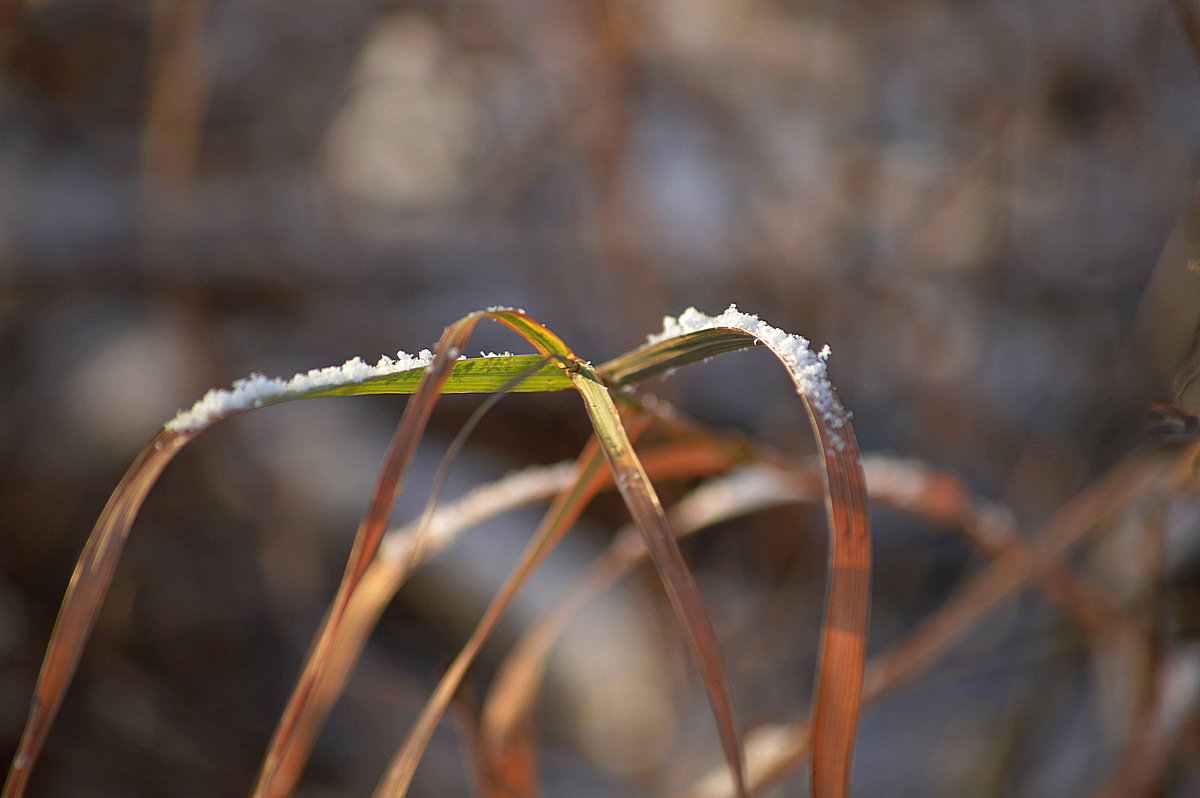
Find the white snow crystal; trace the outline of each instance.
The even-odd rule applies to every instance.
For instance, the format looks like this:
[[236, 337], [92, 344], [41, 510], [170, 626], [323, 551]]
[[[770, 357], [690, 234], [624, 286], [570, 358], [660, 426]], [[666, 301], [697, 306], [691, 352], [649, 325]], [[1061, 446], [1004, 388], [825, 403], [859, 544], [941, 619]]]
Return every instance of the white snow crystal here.
[[398, 351], [396, 359], [384, 355], [373, 367], [357, 356], [338, 366], [332, 366], [297, 374], [289, 379], [271, 378], [256, 373], [234, 382], [231, 389], [212, 389], [188, 410], [182, 411], [165, 425], [167, 429], [176, 432], [189, 432], [205, 427], [214, 421], [235, 412], [257, 407], [271, 401], [297, 396], [323, 388], [360, 382], [375, 377], [388, 375], [428, 366], [433, 360], [432, 351], [425, 349], [414, 355]]
[[846, 424], [848, 414], [836, 397], [827, 376], [827, 361], [831, 350], [826, 344], [817, 354], [810, 350], [808, 340], [800, 336], [787, 333], [764, 322], [755, 315], [741, 312], [732, 304], [720, 316], [710, 316], [692, 307], [676, 317], [665, 316], [662, 333], [649, 336], [648, 342], [652, 344], [662, 340], [699, 331], [717, 328], [731, 328], [740, 330], [752, 335], [771, 349], [790, 371], [797, 385], [798, 393], [806, 397], [811, 406], [832, 431], [831, 440], [835, 451], [841, 451], [845, 442], [836, 431]]

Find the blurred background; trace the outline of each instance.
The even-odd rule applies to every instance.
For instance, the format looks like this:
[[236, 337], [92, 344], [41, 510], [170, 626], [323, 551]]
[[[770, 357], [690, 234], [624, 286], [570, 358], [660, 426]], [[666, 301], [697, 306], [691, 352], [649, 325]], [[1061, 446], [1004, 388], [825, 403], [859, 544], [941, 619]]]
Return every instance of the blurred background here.
[[[1144, 402], [1176, 399], [1192, 413], [1200, 287], [1200, 9], [1194, 1], [684, 0], [345, 2], [25, 0], [0, 10], [0, 751], [15, 747], [54, 615], [81, 546], [120, 475], [160, 425], [209, 389], [253, 372], [276, 375], [433, 345], [444, 326], [469, 311], [503, 303], [524, 308], [594, 363], [628, 350], [689, 304], [717, 314], [730, 303], [833, 349], [830, 369], [866, 452], [893, 453], [954, 472], [1028, 531], [1133, 448], [1164, 446], [1145, 434]], [[149, 498], [30, 792], [48, 796], [231, 796], [245, 793], [345, 557], [403, 398], [308, 401], [238, 418], [204, 435], [174, 462]], [[1081, 631], [1031, 592], [990, 618], [938, 668], [867, 711], [857, 753], [856, 795], [887, 796], [1082, 796], [1101, 787], [1129, 742], [1115, 732], [1101, 672]], [[559, 655], [543, 707], [543, 757], [548, 795], [665, 795], [719, 761], [707, 709], [651, 573], [643, 573], [581, 623]], [[399, 596], [322, 738], [299, 796], [365, 795], [531, 529], [536, 512], [494, 521], [442, 557]], [[820, 508], [785, 509], [687, 544], [728, 656], [744, 726], [803, 717], [810, 687], [824, 569]], [[952, 533], [880, 511], [872, 651], [895, 643], [987, 561]], [[782, 371], [760, 352], [725, 357], [651, 388], [705, 423], [749, 433], [789, 453], [812, 453], [810, 435]], [[488, 418], [450, 476], [449, 497], [522, 466], [574, 457], [588, 430], [576, 396], [509, 396]], [[508, 643], [624, 521], [619, 505], [602, 500], [518, 609], [474, 677], [480, 691]], [[396, 520], [419, 513], [433, 467], [477, 400], [458, 396], [443, 401]], [[1198, 604], [1193, 553], [1200, 509], [1190, 496], [1170, 501], [1175, 608]], [[467, 768], [449, 726], [418, 775], [414, 796], [467, 795]], [[1194, 745], [1153, 795], [1184, 796], [1200, 785], [1200, 749]], [[1147, 594], [1118, 568], [1107, 583], [1117, 600], [1161, 606], [1165, 592]], [[524, 348], [493, 324], [476, 333], [479, 350]], [[1162, 640], [1173, 649], [1198, 630], [1184, 622]]]

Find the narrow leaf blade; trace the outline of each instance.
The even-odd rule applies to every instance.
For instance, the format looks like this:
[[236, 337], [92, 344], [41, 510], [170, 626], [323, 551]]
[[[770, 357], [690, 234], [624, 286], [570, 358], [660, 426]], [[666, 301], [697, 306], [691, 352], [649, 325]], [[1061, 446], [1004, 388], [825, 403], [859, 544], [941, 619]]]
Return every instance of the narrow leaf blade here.
[[829, 543], [828, 584], [814, 701], [812, 787], [814, 798], [844, 798], [848, 796], [854, 736], [861, 707], [870, 583], [870, 530], [865, 477], [849, 418], [827, 378], [825, 362], [829, 350], [813, 354], [806, 339], [786, 333], [733, 306], [715, 318], [690, 308], [678, 317], [664, 319], [664, 330], [643, 347], [600, 367], [601, 376], [621, 386], [669, 368], [708, 357], [719, 350], [726, 351], [762, 343], [783, 363], [801, 397], [817, 439], [824, 472]]
[[740, 744], [729, 687], [712, 624], [703, 606], [698, 589], [687, 567], [652, 486], [626, 434], [618, 412], [607, 389], [587, 367], [583, 367], [571, 375], [582, 396], [607, 458], [619, 491], [644, 538], [668, 595], [690, 645], [709, 698], [724, 753], [740, 796], [747, 798]]
[[118, 485], [98, 520], [80, 556], [57, 618], [40, 672], [25, 729], [3, 790], [3, 798], [17, 798], [23, 794], [36, 761], [79, 662], [112, 579], [133, 523], [147, 494], [166, 466], [193, 434], [163, 430], [143, 449]]

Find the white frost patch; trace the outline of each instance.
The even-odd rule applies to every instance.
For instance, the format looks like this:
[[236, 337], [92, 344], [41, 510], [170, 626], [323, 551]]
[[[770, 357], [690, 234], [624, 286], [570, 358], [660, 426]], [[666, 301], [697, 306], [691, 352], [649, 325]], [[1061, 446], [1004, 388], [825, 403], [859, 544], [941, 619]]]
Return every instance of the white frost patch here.
[[836, 397], [827, 376], [827, 360], [831, 351], [826, 344], [817, 354], [811, 350], [807, 339], [781, 330], [768, 324], [755, 315], [741, 312], [732, 304], [720, 316], [710, 316], [690, 307], [678, 317], [665, 317], [662, 332], [648, 337], [651, 344], [673, 337], [715, 328], [734, 328], [748, 333], [770, 348], [789, 370], [797, 385], [797, 392], [806, 397], [810, 405], [831, 430], [831, 441], [835, 451], [841, 451], [845, 442], [836, 431], [846, 424], [849, 415]]
[[708, 480], [681, 499], [671, 510], [671, 519], [678, 529], [692, 531], [761, 509], [810, 498], [798, 483], [773, 467], [759, 464], [738, 468], [725, 475]]
[[393, 374], [430, 365], [434, 355], [427, 348], [414, 355], [398, 351], [396, 359], [384, 355], [373, 367], [357, 356], [338, 366], [332, 366], [297, 374], [289, 379], [271, 378], [258, 374], [235, 381], [230, 389], [212, 389], [188, 410], [182, 411], [165, 425], [167, 429], [176, 432], [194, 431], [232, 413], [260, 406], [268, 402], [300, 395], [324, 388], [361, 382], [371, 378]]
[[501, 513], [523, 505], [551, 498], [571, 481], [575, 472], [575, 463], [569, 461], [546, 466], [532, 466], [475, 489], [456, 501], [436, 509], [419, 539], [416, 534], [422, 528], [420, 519], [405, 527], [390, 530], [380, 544], [379, 557], [393, 561], [411, 560], [414, 566], [422, 561], [427, 554], [445, 547], [454, 541], [459, 532]]

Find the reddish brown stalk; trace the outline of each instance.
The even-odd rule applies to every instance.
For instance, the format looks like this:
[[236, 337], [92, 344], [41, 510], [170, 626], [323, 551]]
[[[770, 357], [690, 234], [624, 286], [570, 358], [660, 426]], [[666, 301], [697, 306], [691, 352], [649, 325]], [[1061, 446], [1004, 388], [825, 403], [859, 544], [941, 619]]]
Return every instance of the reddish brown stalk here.
[[416, 392], [408, 402], [384, 461], [366, 512], [359, 526], [341, 585], [321, 628], [271, 742], [253, 792], [255, 798], [279, 798], [287, 794], [283, 769], [294, 761], [285, 753], [293, 749], [293, 738], [302, 732], [298, 722], [335, 653], [333, 644], [351, 598], [376, 552], [406, 469], [415, 451], [441, 389], [479, 316], [473, 314], [448, 327], [437, 345], [437, 356], [425, 373]]
[[832, 431], [810, 410], [814, 431], [818, 438], [826, 477], [826, 505], [830, 545], [826, 605], [822, 628], [812, 724], [813, 761], [811, 779], [814, 798], [844, 798], [848, 795], [854, 738], [861, 706], [870, 588], [870, 526], [866, 497], [865, 477], [853, 432], [848, 423], [839, 430], [842, 446], [835, 446], [830, 439]]
[[383, 779], [374, 793], [375, 798], [396, 798], [405, 795], [429, 740], [451, 699], [465, 677], [467, 671], [512, 599], [545, 557], [571, 526], [582, 510], [604, 483], [597, 444], [593, 438], [580, 456], [576, 480], [557, 497], [515, 568], [448, 669], [416, 721], [406, 740], [393, 758]]
[[148, 492], [171, 459], [195, 434], [163, 430], [141, 451], [116, 488], [96, 523], [76, 566], [48, 644], [25, 729], [10, 768], [2, 796], [6, 798], [21, 798], [34, 766], [75, 671], [108, 589], [134, 520]]
[[571, 376], [582, 396], [625, 504], [642, 535], [680, 624], [684, 631], [708, 695], [724, 753], [740, 798], [750, 796], [745, 784], [740, 737], [738, 732], [727, 678], [711, 621], [704, 607], [698, 590], [664, 514], [655, 491], [622, 426], [610, 393], [590, 369], [582, 368]]

